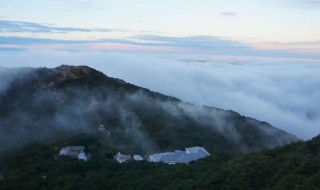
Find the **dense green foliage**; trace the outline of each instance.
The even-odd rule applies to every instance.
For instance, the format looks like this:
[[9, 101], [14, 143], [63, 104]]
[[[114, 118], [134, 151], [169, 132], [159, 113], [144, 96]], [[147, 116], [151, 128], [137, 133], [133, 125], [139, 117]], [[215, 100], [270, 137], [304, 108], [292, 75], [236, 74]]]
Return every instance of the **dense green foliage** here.
[[[105, 142], [105, 137], [98, 135], [79, 135], [79, 136], [49, 144], [34, 144], [20, 150], [3, 154], [0, 158], [0, 171], [4, 177], [0, 182], [0, 189], [6, 190], [25, 189], [43, 189], [47, 190], [54, 189], [60, 190], [77, 189], [180, 189], [293, 189], [320, 189], [320, 136], [306, 142], [301, 142], [274, 149], [247, 154], [242, 154], [220, 150], [216, 150], [208, 157], [187, 165], [183, 164], [171, 165], [158, 163], [138, 162], [133, 161], [122, 164], [115, 163], [112, 158], [116, 151]], [[92, 154], [91, 160], [85, 162], [70, 158], [56, 157], [60, 147], [67, 145], [80, 145], [86, 145], [86, 150]]]

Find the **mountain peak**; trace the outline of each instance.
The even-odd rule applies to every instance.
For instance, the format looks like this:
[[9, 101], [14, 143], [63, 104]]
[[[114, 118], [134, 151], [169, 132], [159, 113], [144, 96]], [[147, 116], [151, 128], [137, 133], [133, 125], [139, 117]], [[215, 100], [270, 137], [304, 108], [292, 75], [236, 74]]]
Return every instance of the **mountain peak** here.
[[[62, 81], [70, 79], [75, 79], [79, 78], [90, 77], [95, 76], [103, 78], [111, 78], [109, 77], [103, 73], [92, 68], [91, 67], [82, 65], [78, 66], [64, 65], [62, 65], [52, 69], [61, 76], [58, 81]], [[112, 80], [116, 81], [117, 83], [123, 85], [127, 83], [124, 80], [116, 78], [112, 78]]]
[[104, 75], [104, 74], [94, 69], [87, 66], [74, 66], [66, 65], [62, 65], [60, 66], [55, 68], [54, 70], [63, 76], [63, 79], [72, 79], [84, 77], [89, 76], [93, 74], [95, 74]]
[[87, 71], [94, 70], [94, 69], [87, 66], [82, 65], [78, 66], [66, 65], [61, 65], [57, 67], [54, 69], [64, 71], [76, 70], [80, 70]]

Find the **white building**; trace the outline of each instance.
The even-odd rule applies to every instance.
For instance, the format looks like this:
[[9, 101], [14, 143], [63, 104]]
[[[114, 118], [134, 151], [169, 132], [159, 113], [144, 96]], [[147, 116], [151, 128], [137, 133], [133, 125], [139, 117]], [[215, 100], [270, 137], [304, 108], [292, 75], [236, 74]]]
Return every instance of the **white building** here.
[[127, 155], [121, 154], [119, 151], [114, 157], [115, 160], [119, 163], [121, 163], [126, 162], [126, 161], [131, 159], [131, 155]]
[[190, 147], [185, 149], [187, 150], [185, 151], [177, 150], [174, 152], [168, 152], [160, 153], [149, 155], [149, 159], [148, 160], [152, 162], [162, 162], [170, 164], [181, 163], [188, 163], [192, 161], [196, 161], [197, 160], [205, 157], [211, 155], [202, 147]]
[[143, 159], [144, 158], [140, 155], [136, 154], [137, 155], [133, 155], [133, 159], [136, 161], [142, 161]]
[[100, 124], [98, 128], [98, 132], [105, 133], [106, 131], [106, 129], [104, 125], [102, 124]]
[[199, 154], [203, 156], [204, 157], [211, 155], [202, 147], [195, 146], [197, 147], [193, 147], [185, 148], [187, 154]]
[[86, 153], [84, 151], [84, 146], [66, 146], [68, 147], [64, 147], [60, 149], [59, 156], [68, 156], [76, 158], [80, 160], [88, 161], [86, 160], [88, 159]]

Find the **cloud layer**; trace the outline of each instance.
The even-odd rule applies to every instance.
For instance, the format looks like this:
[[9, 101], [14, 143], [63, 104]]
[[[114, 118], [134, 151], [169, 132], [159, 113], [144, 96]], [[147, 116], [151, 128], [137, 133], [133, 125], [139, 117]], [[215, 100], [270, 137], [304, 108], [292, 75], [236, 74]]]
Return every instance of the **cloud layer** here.
[[15, 21], [9, 20], [0, 20], [0, 31], [5, 32], [12, 32], [23, 33], [27, 32], [36, 33], [58, 33], [79, 32], [110, 32], [113, 30], [109, 29], [100, 29], [96, 28], [92, 29], [81, 28], [67, 27], [62, 27], [54, 26], [46, 24], [42, 24], [30, 22]]
[[[0, 36], [0, 51], [15, 51], [40, 49], [53, 50], [84, 51], [104, 51], [115, 50], [137, 52], [158, 52], [185, 53], [211, 54], [220, 55], [270, 57], [320, 59], [319, 52], [319, 40], [309, 41], [285, 42], [278, 41], [264, 42], [255, 42], [249, 39], [231, 38], [204, 35], [182, 36], [172, 36], [152, 32], [130, 31], [121, 29], [65, 27], [54, 25], [40, 23], [0, 19], [0, 30], [2, 33]], [[221, 12], [220, 14], [225, 16], [232, 17], [237, 15], [233, 12]]]
[[[90, 51], [94, 50], [103, 51], [112, 50], [129, 51], [133, 52], [137, 51], [144, 52], [155, 52], [188, 53], [224, 55], [241, 56], [271, 57], [288, 58], [297, 58], [320, 59], [320, 56], [316, 53], [319, 42], [317, 41], [313, 42], [281, 43], [265, 43], [260, 45], [267, 48], [261, 49], [245, 43], [232, 39], [227, 39], [210, 36], [200, 36], [180, 37], [153, 35], [135, 35], [124, 38], [107, 38], [103, 39], [81, 40], [59, 39], [32, 37], [10, 36], [0, 36], [0, 51], [36, 49], [82, 51]], [[293, 51], [289, 51], [290, 48]]]
[[320, 92], [319, 88], [320, 82], [320, 67], [318, 63], [299, 60], [268, 60], [232, 59], [221, 57], [211, 57], [198, 55], [148, 54], [108, 53], [60, 52], [49, 51], [47, 52], [18, 52], [0, 53], [2, 58], [0, 66], [14, 67], [21, 66], [42, 66], [53, 67], [63, 64], [88, 65], [104, 72], [110, 76], [121, 78], [127, 81], [159, 92], [177, 97], [183, 100], [198, 104], [233, 110], [245, 115], [269, 122], [273, 125], [296, 135], [301, 138], [308, 139], [320, 133]]

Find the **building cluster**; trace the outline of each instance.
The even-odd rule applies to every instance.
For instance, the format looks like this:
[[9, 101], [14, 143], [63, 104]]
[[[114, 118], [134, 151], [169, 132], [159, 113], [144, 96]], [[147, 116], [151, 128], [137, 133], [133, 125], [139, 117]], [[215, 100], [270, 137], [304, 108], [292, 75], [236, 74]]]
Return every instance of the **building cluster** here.
[[60, 149], [59, 156], [67, 156], [77, 158], [79, 160], [87, 161], [88, 160], [88, 156], [85, 152], [84, 150], [85, 150], [84, 146], [65, 146], [67, 147], [63, 147]]
[[[185, 148], [185, 151], [180, 150], [176, 150], [173, 152], [167, 152], [152, 154], [145, 157], [145, 159], [140, 155], [139, 154], [131, 155], [126, 155], [119, 152], [114, 156], [114, 160], [119, 163], [123, 163], [129, 161], [129, 160], [140, 161], [145, 160], [151, 162], [161, 162], [169, 164], [183, 163], [187, 164], [192, 161], [195, 161], [202, 158], [206, 157], [210, 155], [203, 147], [201, 147], [195, 146], [197, 147], [193, 147]], [[87, 161], [89, 157], [88, 156], [85, 152], [85, 150], [84, 146], [66, 146], [68, 147], [63, 147], [60, 149], [59, 156], [67, 156], [71, 157], [76, 158], [79, 160]]]
[[[210, 155], [203, 147], [201, 147], [195, 146], [197, 147], [193, 147], [185, 148], [185, 151], [177, 150], [173, 152], [168, 152], [158, 153], [147, 156], [146, 160], [150, 162], [161, 162], [169, 164], [184, 163], [188, 163], [192, 161], [195, 161]], [[123, 163], [131, 159], [139, 161], [144, 159], [139, 155], [134, 155], [133, 157], [130, 155], [125, 155], [118, 152], [114, 157], [115, 160], [119, 163]]]
[[119, 151], [114, 157], [115, 161], [117, 161], [119, 163], [123, 163], [129, 160], [142, 161], [143, 159], [143, 157], [142, 156], [137, 154], [132, 156], [130, 155], [121, 154]]

